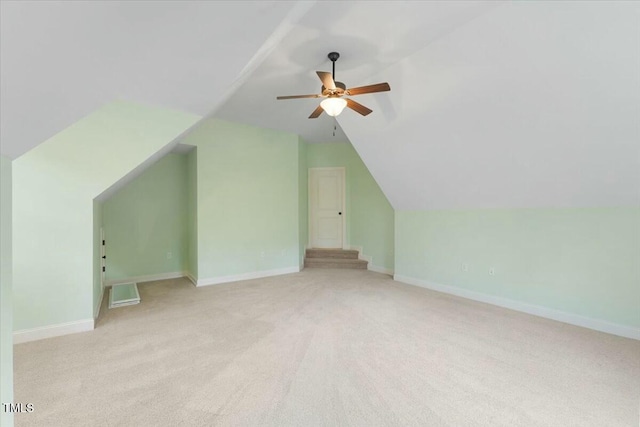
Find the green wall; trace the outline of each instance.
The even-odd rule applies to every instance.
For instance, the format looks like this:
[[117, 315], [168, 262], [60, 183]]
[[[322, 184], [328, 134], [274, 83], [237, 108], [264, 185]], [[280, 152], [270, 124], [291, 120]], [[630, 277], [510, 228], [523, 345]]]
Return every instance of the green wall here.
[[[13, 320], [12, 291], [12, 169], [11, 160], [0, 155], [0, 403], [13, 403]], [[13, 413], [5, 412], [0, 407], [0, 425], [9, 427], [13, 425]]]
[[299, 264], [302, 269], [304, 265], [305, 252], [308, 242], [308, 177], [307, 154], [308, 154], [307, 145], [301, 138], [299, 138], [298, 147], [298, 198], [299, 206], [298, 210], [299, 236]]
[[187, 246], [187, 267], [186, 271], [194, 278], [198, 278], [198, 255], [197, 248], [198, 244], [197, 213], [197, 148], [190, 151], [187, 155]]
[[188, 193], [187, 154], [167, 154], [103, 203], [103, 223], [107, 255], [106, 282], [116, 281], [134, 277], [170, 273], [181, 273], [188, 268]]
[[197, 146], [197, 243], [198, 265], [197, 278], [202, 281], [214, 281], [218, 278], [268, 271], [297, 268], [299, 264], [298, 183], [298, 137], [293, 134], [238, 124], [216, 119], [210, 119], [198, 126], [182, 143]]
[[[293, 134], [212, 119], [199, 125], [182, 143], [197, 147], [179, 161], [176, 155], [166, 157], [141, 175], [104, 203], [104, 225], [108, 246], [107, 280], [185, 271], [200, 281], [290, 268], [303, 265], [304, 251], [308, 242], [308, 167], [343, 166], [347, 168], [347, 232], [350, 245], [363, 247], [364, 254], [373, 257], [374, 265], [389, 270], [393, 270], [393, 210], [355, 151], [350, 144], [308, 144]], [[173, 252], [173, 260], [166, 260], [166, 252]]]
[[93, 261], [93, 296], [94, 318], [98, 317], [101, 302], [102, 302], [103, 291], [102, 274], [101, 269], [102, 265], [101, 258], [101, 248], [102, 246], [101, 231], [103, 224], [103, 206], [101, 202], [94, 199], [93, 204], [93, 253], [92, 257]]
[[13, 258], [14, 330], [21, 330], [72, 322], [86, 323], [93, 318], [94, 302], [93, 248], [94, 224], [93, 199], [172, 142], [177, 137], [199, 120], [197, 116], [160, 108], [149, 107], [123, 102], [114, 102], [103, 107], [13, 161]]
[[[396, 212], [396, 275], [427, 281], [534, 305], [629, 327], [640, 327], [640, 208], [594, 208], [590, 209], [535, 209]], [[495, 268], [495, 275], [488, 274], [490, 268]], [[463, 271], [462, 264], [468, 264], [468, 271]]]
[[394, 211], [381, 190], [350, 143], [323, 143], [319, 144], [307, 144], [307, 168], [320, 167], [346, 167], [346, 191], [347, 241], [350, 246], [360, 246], [364, 255], [372, 257], [372, 264], [376, 267], [380, 267], [386, 270], [394, 271]]
[[[393, 269], [393, 210], [350, 144], [308, 144], [296, 135], [213, 119], [200, 124], [182, 143], [196, 147], [186, 155], [167, 155], [104, 202], [102, 210], [107, 249], [107, 281], [116, 281], [134, 277], [186, 272], [200, 281], [284, 269], [303, 265], [304, 251], [308, 241], [308, 166], [343, 166], [347, 167], [348, 223], [348, 236], [351, 245], [364, 247], [364, 254], [374, 257], [374, 264], [389, 270]], [[167, 252], [172, 252], [172, 258], [167, 260]]]

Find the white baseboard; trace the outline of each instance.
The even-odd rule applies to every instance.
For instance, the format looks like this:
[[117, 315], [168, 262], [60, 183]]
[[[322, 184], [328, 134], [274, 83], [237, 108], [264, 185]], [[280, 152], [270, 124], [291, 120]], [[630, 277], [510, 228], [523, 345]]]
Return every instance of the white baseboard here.
[[373, 257], [368, 255], [364, 254], [362, 246], [351, 246], [350, 249], [353, 250], [357, 250], [358, 252], [358, 257], [360, 260], [364, 260], [368, 262], [371, 266], [373, 263]]
[[367, 261], [368, 263], [367, 269], [371, 271], [391, 275], [395, 274], [393, 270], [383, 267], [374, 265], [372, 256], [366, 255], [363, 252], [363, 246], [350, 246], [349, 249], [354, 250], [358, 250], [359, 255], [358, 259]]
[[104, 292], [105, 286], [103, 283], [101, 286], [101, 294], [96, 307], [94, 307], [94, 321], [98, 319], [100, 312], [102, 303], [104, 296]]
[[390, 269], [388, 269], [384, 267], [376, 266], [370, 263], [368, 266], [368, 270], [392, 276], [394, 275], [394, 271]]
[[609, 322], [603, 320], [595, 319], [554, 309], [503, 298], [461, 288], [452, 286], [444, 285], [424, 280], [409, 277], [395, 274], [393, 277], [396, 281], [429, 289], [453, 295], [518, 311], [549, 319], [558, 321], [632, 339], [640, 340], [640, 329], [632, 327]]
[[141, 283], [145, 282], [163, 280], [179, 278], [187, 276], [188, 272], [181, 271], [179, 272], [173, 272], [156, 274], [131, 277], [120, 279], [109, 280], [105, 282], [105, 286], [111, 286], [119, 284], [130, 283]]
[[279, 269], [260, 271], [228, 276], [217, 277], [204, 279], [198, 279], [196, 286], [199, 287], [232, 282], [255, 279], [286, 274], [295, 273], [300, 271], [299, 265], [292, 267], [288, 267]]
[[14, 344], [18, 344], [42, 339], [82, 332], [90, 331], [94, 329], [94, 318], [64, 323], [29, 329], [19, 330], [13, 333], [13, 340]]
[[197, 278], [194, 276], [189, 272], [185, 272], [185, 277], [189, 279], [192, 283], [192, 284], [197, 286]]

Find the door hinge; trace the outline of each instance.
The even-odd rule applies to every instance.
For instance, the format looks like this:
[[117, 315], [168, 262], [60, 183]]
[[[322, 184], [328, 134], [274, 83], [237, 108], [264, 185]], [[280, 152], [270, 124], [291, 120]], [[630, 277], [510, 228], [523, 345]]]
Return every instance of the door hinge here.
[[104, 238], [102, 241], [102, 245], [105, 245], [105, 241]]
[[103, 266], [102, 268], [102, 272], [105, 272], [105, 268], [107, 268]]

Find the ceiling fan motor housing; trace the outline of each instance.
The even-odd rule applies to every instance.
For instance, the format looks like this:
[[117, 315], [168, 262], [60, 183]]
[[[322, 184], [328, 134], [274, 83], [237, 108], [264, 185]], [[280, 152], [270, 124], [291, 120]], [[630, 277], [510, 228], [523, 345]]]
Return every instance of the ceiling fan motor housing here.
[[[372, 85], [357, 87], [353, 87], [347, 90], [344, 83], [335, 80], [335, 63], [340, 56], [338, 52], [330, 52], [327, 56], [332, 62], [333, 73], [321, 71], [315, 71], [322, 82], [320, 94], [283, 96], [279, 96], [275, 99], [317, 98], [326, 97], [308, 118], [313, 119], [318, 118], [324, 111], [331, 116], [338, 116], [346, 106], [350, 108], [363, 116], [370, 114], [372, 110], [350, 99], [342, 98], [345, 95], [352, 96], [378, 92], [389, 91], [390, 87], [388, 83], [380, 83]], [[332, 88], [328, 90], [325, 84], [329, 85]]]
[[343, 96], [346, 89], [346, 85], [342, 82], [337, 81], [333, 82], [335, 83], [336, 89], [334, 90], [330, 90], [326, 89], [324, 85], [321, 86], [321, 93], [326, 96]]

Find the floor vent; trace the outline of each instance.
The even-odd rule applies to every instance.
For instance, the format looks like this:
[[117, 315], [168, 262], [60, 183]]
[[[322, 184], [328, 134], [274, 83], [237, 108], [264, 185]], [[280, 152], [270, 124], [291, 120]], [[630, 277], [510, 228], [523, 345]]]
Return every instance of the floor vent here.
[[109, 305], [109, 309], [123, 306], [132, 305], [140, 303], [140, 297], [136, 283], [126, 283], [122, 284], [112, 285], [110, 292]]

